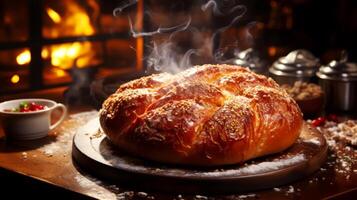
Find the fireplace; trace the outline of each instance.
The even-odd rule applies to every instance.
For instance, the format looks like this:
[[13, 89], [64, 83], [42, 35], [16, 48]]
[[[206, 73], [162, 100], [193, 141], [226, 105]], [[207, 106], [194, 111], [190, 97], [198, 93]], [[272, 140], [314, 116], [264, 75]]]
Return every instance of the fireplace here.
[[116, 6], [117, 1], [75, 0], [54, 1], [50, 0], [21, 0], [17, 1], [0, 1], [0, 48], [0, 85], [1, 83], [0, 93], [8, 93], [66, 85], [72, 82], [71, 70], [77, 70], [93, 68], [96, 73], [96, 77], [104, 76], [125, 71], [138, 70], [142, 66], [137, 58], [140, 54], [140, 39], [131, 38], [128, 33], [129, 25], [126, 17], [113, 17], [113, 10]]

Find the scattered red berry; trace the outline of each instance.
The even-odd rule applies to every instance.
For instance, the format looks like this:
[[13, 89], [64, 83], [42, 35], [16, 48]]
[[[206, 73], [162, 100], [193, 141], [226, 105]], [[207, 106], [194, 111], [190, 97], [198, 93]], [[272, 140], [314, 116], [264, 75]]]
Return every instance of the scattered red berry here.
[[315, 127], [324, 125], [324, 124], [326, 120], [326, 118], [324, 117], [318, 117], [318, 118], [313, 120], [312, 123], [313, 127], [314, 125]]

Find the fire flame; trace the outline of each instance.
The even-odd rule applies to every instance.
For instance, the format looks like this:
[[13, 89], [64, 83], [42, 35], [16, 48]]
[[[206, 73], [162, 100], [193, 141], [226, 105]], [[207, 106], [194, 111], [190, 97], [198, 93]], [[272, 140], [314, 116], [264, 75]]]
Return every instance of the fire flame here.
[[19, 75], [15, 74], [11, 77], [11, 80], [10, 78], [11, 83], [15, 84], [19, 82], [20, 80], [20, 79]]
[[[88, 42], [76, 42], [49, 46], [42, 49], [41, 55], [43, 59], [49, 59], [52, 66], [57, 68], [50, 69], [58, 76], [64, 76], [65, 74], [64, 70], [68, 69], [74, 66], [81, 68], [89, 65], [93, 62], [95, 55], [92, 43]], [[48, 16], [54, 24], [52, 27], [45, 27], [44, 32], [45, 37], [55, 38], [63, 34], [71, 36], [86, 36], [95, 34], [95, 30], [91, 23], [90, 18], [83, 8], [74, 3], [69, 6], [64, 14], [60, 14], [52, 8], [46, 8], [46, 12]], [[30, 51], [27, 49], [17, 54], [16, 60], [19, 65], [24, 65], [30, 63], [31, 59]]]
[[[88, 66], [93, 58], [94, 54], [93, 48], [91, 42], [73, 42], [75, 43], [70, 43], [51, 46], [48, 50], [51, 60], [52, 65], [61, 69], [68, 69], [74, 66], [79, 67], [79, 68]], [[86, 36], [95, 34], [95, 30], [91, 23], [90, 19], [88, 15], [83, 8], [74, 3], [74, 4], [68, 7], [67, 14], [63, 17], [51, 8], [47, 8], [47, 13], [51, 20], [56, 23], [58, 21], [62, 22], [52, 30], [51, 30], [44, 34], [48, 34], [51, 36], [55, 36], [60, 35], [61, 31], [65, 31], [72, 35], [82, 35]]]
[[[72, 67], [74, 65], [80, 68], [83, 67], [87, 66], [89, 64], [92, 57], [88, 54], [92, 53], [90, 52], [92, 49], [92, 44], [89, 42], [85, 42], [81, 43], [79, 42], [75, 42], [70, 44], [56, 45], [52, 47], [51, 48], [51, 64], [54, 66], [64, 69], [68, 69]], [[85, 55], [87, 54], [88, 56]]]
[[31, 59], [31, 55], [29, 50], [25, 50], [21, 52], [16, 58], [17, 63], [20, 65], [24, 65], [29, 63]]
[[46, 11], [49, 16], [53, 21], [53, 22], [58, 23], [62, 22], [61, 21], [61, 16], [54, 10], [50, 8], [47, 8]]

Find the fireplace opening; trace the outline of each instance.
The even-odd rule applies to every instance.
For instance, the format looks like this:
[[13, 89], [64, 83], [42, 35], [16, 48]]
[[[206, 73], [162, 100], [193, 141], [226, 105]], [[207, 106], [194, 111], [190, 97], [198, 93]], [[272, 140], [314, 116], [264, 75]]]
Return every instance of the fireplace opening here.
[[0, 85], [0, 93], [11, 93], [67, 85], [73, 82], [72, 69], [83, 70], [87, 68], [96, 68], [96, 74], [94, 78], [103, 77], [109, 74], [121, 73], [138, 69], [137, 54], [138, 40], [129, 36], [129, 25], [126, 17], [113, 17], [113, 10], [117, 5], [117, 1], [75, 0], [52, 1], [48, 0], [21, 0], [17, 1], [0, 1]]

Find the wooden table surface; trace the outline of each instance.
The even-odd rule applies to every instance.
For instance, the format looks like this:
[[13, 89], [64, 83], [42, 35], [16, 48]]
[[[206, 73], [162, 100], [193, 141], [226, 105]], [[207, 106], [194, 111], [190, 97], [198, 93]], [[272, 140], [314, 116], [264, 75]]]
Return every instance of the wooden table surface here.
[[[1, 127], [0, 132], [0, 187], [9, 188], [15, 186], [21, 191], [29, 192], [28, 195], [36, 197], [57, 195], [56, 197], [63, 196], [73, 198], [123, 199], [244, 199], [321, 199], [325, 198], [338, 199], [352, 199], [357, 196], [357, 150], [347, 146], [342, 146], [336, 150], [330, 150], [328, 159], [325, 165], [318, 171], [311, 176], [290, 184], [267, 190], [236, 194], [219, 195], [197, 194], [183, 194], [179, 191], [174, 194], [167, 194], [147, 191], [143, 191], [139, 188], [129, 188], [102, 180], [86, 173], [74, 163], [71, 156], [72, 144], [72, 138], [79, 125], [84, 124], [88, 120], [94, 117], [96, 112], [89, 106], [68, 106], [69, 110], [69, 115], [63, 124], [55, 130], [50, 133], [48, 137], [39, 140], [23, 142], [7, 141]], [[66, 88], [58, 88], [40, 91], [0, 97], [0, 101], [11, 99], [27, 97], [49, 98], [59, 102], [63, 102], [63, 92]], [[16, 193], [11, 192], [15, 197]]]

